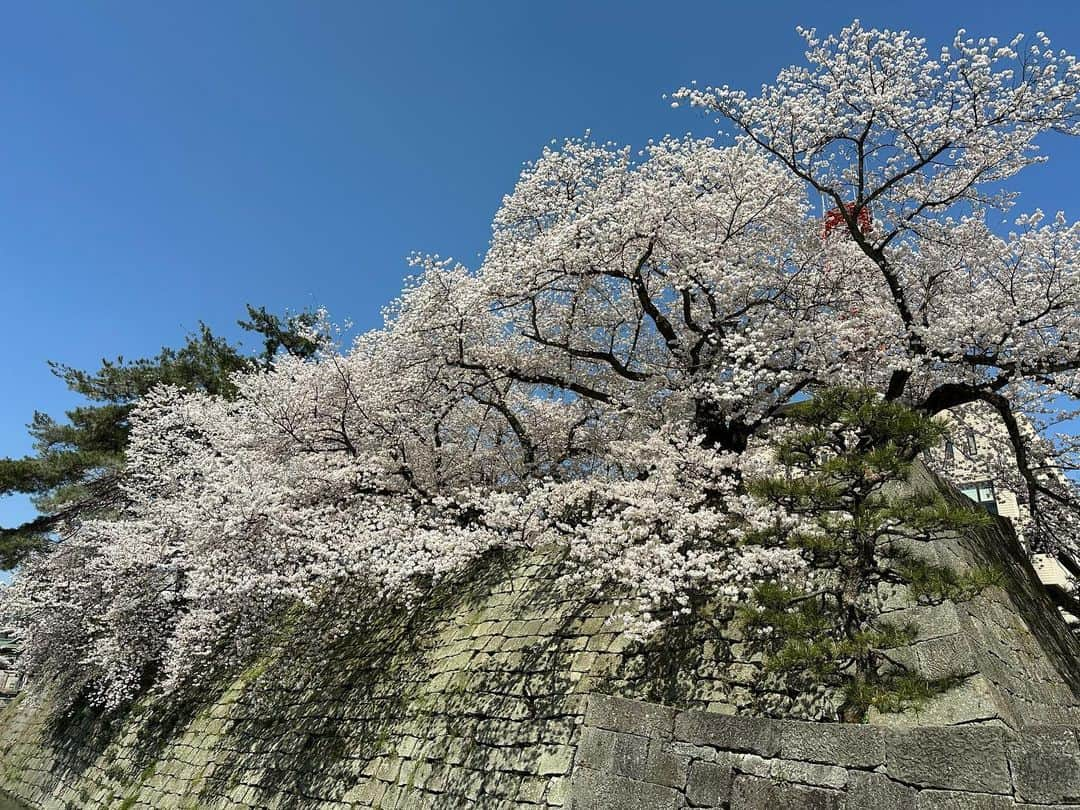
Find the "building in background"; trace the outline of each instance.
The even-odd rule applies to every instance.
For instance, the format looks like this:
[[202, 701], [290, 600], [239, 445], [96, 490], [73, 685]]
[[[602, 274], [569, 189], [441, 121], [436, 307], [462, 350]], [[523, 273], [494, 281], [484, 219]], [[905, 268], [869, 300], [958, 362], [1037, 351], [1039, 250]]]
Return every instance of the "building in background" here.
[[[973, 404], [945, 412], [941, 417], [949, 424], [950, 436], [940, 447], [926, 455], [928, 465], [973, 501], [991, 513], [1009, 520], [1022, 544], [1029, 554], [1036, 573], [1071, 623], [1080, 622], [1080, 564], [1065, 553], [1033, 553], [1025, 535], [1032, 518], [1026, 487], [1020, 474], [1007, 430], [998, 417], [987, 408]], [[1061, 483], [1071, 486], [1063, 471], [1057, 468], [1048, 468], [1039, 475], [1057, 477]], [[1020, 417], [1020, 429], [1033, 437], [1036, 431], [1032, 423]]]

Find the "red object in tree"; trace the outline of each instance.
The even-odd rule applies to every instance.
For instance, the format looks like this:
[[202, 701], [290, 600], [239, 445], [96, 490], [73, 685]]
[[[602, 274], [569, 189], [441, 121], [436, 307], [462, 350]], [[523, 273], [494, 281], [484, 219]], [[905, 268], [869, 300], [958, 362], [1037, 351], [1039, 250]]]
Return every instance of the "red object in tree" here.
[[[825, 214], [823, 226], [823, 238], [827, 238], [837, 227], [845, 226], [845, 221], [842, 210], [838, 208], [832, 208]], [[864, 206], [858, 211], [857, 221], [860, 232], [865, 235], [872, 230], [872, 218], [868, 207]], [[855, 214], [856, 203], [849, 203], [844, 206], [849, 216]]]

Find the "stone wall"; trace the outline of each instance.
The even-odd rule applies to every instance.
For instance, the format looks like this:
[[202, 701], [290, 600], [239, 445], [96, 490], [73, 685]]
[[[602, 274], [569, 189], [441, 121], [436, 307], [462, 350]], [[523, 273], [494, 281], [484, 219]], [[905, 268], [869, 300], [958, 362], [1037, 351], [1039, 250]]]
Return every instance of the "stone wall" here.
[[864, 725], [827, 724], [727, 716], [597, 695], [590, 698], [572, 777], [571, 806], [575, 810], [676, 810], [683, 807], [725, 810], [1040, 810], [1080, 806], [1080, 748], [1074, 728], [1065, 725], [1029, 726], [1019, 733], [1000, 725], [931, 726], [900, 730]]
[[[258, 808], [565, 808], [589, 694], [596, 692], [729, 716], [827, 719], [835, 707], [827, 691], [790, 689], [762, 673], [762, 656], [731, 621], [730, 611], [705, 608], [648, 646], [631, 646], [607, 620], [615, 608], [610, 601], [560, 584], [568, 564], [556, 550], [491, 554], [460, 581], [445, 583], [419, 611], [376, 610], [359, 626], [339, 626], [340, 610], [318, 610], [288, 618], [278, 638], [246, 672], [186, 703], [147, 698], [119, 717], [103, 717], [84, 705], [59, 714], [49, 694], [26, 692], [0, 713], [0, 789], [41, 810], [184, 808], [203, 810]], [[994, 724], [1019, 728], [1035, 724], [1078, 723], [1078, 645], [1043, 592], [1007, 527], [1003, 525], [926, 546], [922, 551], [957, 567], [995, 565], [1005, 572], [1004, 587], [989, 589], [968, 603], [913, 607], [903, 591], [882, 592], [882, 607], [918, 624], [921, 636], [912, 647], [892, 652], [928, 674], [950, 667], [968, 677], [915, 714], [873, 716], [878, 724]], [[823, 736], [853, 733], [833, 726], [815, 725]], [[577, 755], [584, 770], [591, 759], [587, 745]], [[620, 774], [593, 766], [600, 781]]]
[[[919, 552], [933, 562], [963, 572], [978, 568], [997, 570], [1001, 575], [1001, 587], [991, 587], [966, 602], [912, 607], [902, 590], [883, 600], [883, 607], [897, 623], [910, 621], [919, 628], [920, 636], [913, 648], [917, 659], [905, 661], [930, 678], [947, 674], [950, 668], [972, 674], [961, 688], [907, 720], [919, 724], [947, 724], [987, 720], [996, 715], [1013, 728], [1033, 724], [1068, 724], [1080, 726], [1080, 643], [1062, 619], [1057, 608], [1038, 579], [1008, 520], [997, 518], [987, 527], [949, 535], [921, 545]], [[945, 496], [967, 506], [971, 503], [956, 491], [944, 486], [923, 468], [916, 468], [912, 483], [919, 489], [939, 488]]]
[[340, 628], [320, 610], [298, 619], [271, 652], [222, 690], [184, 707], [148, 699], [112, 722], [85, 707], [59, 719], [52, 716], [50, 697], [25, 693], [0, 715], [0, 788], [39, 808], [287, 808], [562, 807], [587, 695], [597, 690], [681, 705], [744, 713], [760, 712], [764, 706], [806, 718], [821, 713], [814, 697], [771, 693], [759, 684], [760, 659], [728, 624], [728, 614], [715, 614], [676, 629], [652, 646], [631, 646], [607, 620], [612, 603], [557, 586], [566, 564], [555, 551], [493, 555], [464, 582], [448, 583], [423, 610], [406, 614], [382, 610], [360, 628]]

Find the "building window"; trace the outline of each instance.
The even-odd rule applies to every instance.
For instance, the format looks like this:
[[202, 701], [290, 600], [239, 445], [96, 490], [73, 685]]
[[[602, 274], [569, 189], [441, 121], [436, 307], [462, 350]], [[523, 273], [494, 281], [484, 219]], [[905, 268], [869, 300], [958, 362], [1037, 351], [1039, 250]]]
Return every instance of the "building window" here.
[[982, 481], [972, 483], [960, 484], [959, 488], [962, 493], [977, 504], [993, 514], [998, 514], [998, 512], [993, 481]]
[[977, 450], [976, 437], [974, 431], [970, 428], [965, 431], [965, 453], [970, 457], [977, 455]]

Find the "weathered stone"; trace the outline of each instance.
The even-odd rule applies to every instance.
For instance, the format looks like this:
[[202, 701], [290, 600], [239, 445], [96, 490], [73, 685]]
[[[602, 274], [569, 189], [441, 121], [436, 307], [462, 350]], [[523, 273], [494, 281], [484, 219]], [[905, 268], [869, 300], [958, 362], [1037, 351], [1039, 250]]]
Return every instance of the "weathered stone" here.
[[675, 716], [675, 709], [612, 696], [594, 693], [590, 695], [585, 717], [585, 724], [615, 731], [633, 733], [653, 738], [671, 738], [672, 726]]
[[901, 584], [882, 583], [878, 584], [877, 588], [878, 602], [881, 611], [885, 612], [905, 608], [914, 603], [909, 586]]
[[916, 653], [918, 670], [923, 677], [930, 679], [937, 679], [968, 675], [979, 671], [968, 638], [961, 634], [954, 634], [917, 643], [914, 647]]
[[916, 810], [1015, 810], [1016, 805], [1012, 798], [984, 793], [959, 791], [924, 790], [918, 793], [916, 804]]
[[762, 719], [688, 711], [679, 713], [675, 719], [675, 739], [697, 745], [709, 745], [723, 750], [752, 753], [768, 757], [776, 756], [780, 749], [780, 724]]
[[[463, 578], [405, 619], [389, 609], [343, 641], [313, 614], [304, 630], [225, 689], [226, 693], [176, 727], [157, 725], [170, 707], [148, 698], [144, 711], [117, 718], [104, 737], [92, 714], [75, 714], [57, 728], [48, 726], [46, 713], [16, 702], [0, 715], [1, 783], [36, 808], [194, 808], [281, 810], [289, 807], [513, 810], [554, 810], [570, 802], [572, 780], [584, 781], [620, 809], [685, 806], [694, 766], [693, 797], [709, 800], [707, 771], [732, 766], [733, 799], [763, 799], [766, 810], [846, 804], [846, 810], [909, 810], [918, 799], [908, 779], [918, 775], [924, 808], [1013, 807], [1012, 791], [1001, 791], [1000, 747], [968, 739], [948, 767], [930, 761], [907, 763], [892, 750], [884, 763], [880, 729], [829, 724], [793, 724], [747, 717], [765, 711], [792, 717], [833, 716], [834, 696], [811, 691], [793, 695], [780, 677], [762, 679], [759, 653], [727, 615], [714, 614], [705, 630], [688, 616], [674, 646], [633, 647], [605, 620], [615, 609], [611, 603], [565, 593], [554, 583], [566, 566], [559, 558], [542, 565], [532, 553], [507, 557], [505, 570], [485, 569], [473, 584]], [[970, 638], [979, 673], [911, 713], [873, 716], [873, 723], [935, 725], [986, 720], [1027, 729], [1019, 741], [1006, 735], [1018, 810], [1064, 808], [1073, 796], [1076, 764], [1069, 731], [1029, 728], [1032, 722], [1077, 723], [1077, 645], [1025, 567], [1014, 537], [973, 535], [947, 554], [1012, 570], [1008, 590], [991, 588], [956, 609], [957, 633], [946, 611], [917, 608], [925, 639], [901, 652], [916, 668], [936, 674], [960, 660], [961, 638]], [[582, 727], [589, 691], [631, 696], [663, 693], [684, 707], [718, 709], [710, 715], [681, 714], [679, 726], [692, 740], [673, 741], [674, 710], [599, 696]], [[909, 755], [925, 761], [939, 755], [921, 738]], [[890, 608], [908, 602], [901, 588], [879, 594]], [[580, 809], [597, 807], [594, 789]], [[568, 757], [581, 741], [572, 771]]]
[[768, 777], [772, 774], [773, 760], [764, 758], [751, 754], [737, 754], [732, 757], [733, 768], [739, 772], [745, 774], [762, 777]]
[[905, 557], [917, 559], [932, 565], [941, 565], [942, 561], [938, 549], [941, 544], [921, 539], [902, 537], [892, 537], [889, 542], [894, 549], [903, 555], [897, 559]]
[[537, 766], [537, 775], [561, 775], [569, 772], [574, 753], [574, 748], [567, 746], [550, 746], [541, 753]]
[[1025, 727], [1019, 739], [1015, 740], [1013, 744], [1019, 747], [1036, 747], [1049, 751], [1080, 755], [1080, 739], [1076, 728], [1066, 725], [1031, 725]]
[[728, 762], [696, 762], [691, 766], [687, 783], [686, 796], [692, 807], [707, 807], [718, 806], [729, 801], [733, 777], [732, 764]]
[[860, 771], [851, 771], [849, 775], [845, 810], [914, 810], [916, 806], [916, 791], [911, 787], [898, 783], [879, 773]]
[[623, 777], [586, 770], [581, 770], [573, 775], [571, 789], [573, 810], [670, 810], [675, 810], [679, 807], [681, 794], [674, 789], [633, 780]]
[[884, 731], [880, 728], [864, 725], [792, 722], [783, 722], [781, 732], [780, 755], [786, 759], [795, 759], [849, 767], [872, 768], [882, 764], [885, 756]]
[[645, 772], [645, 781], [660, 785], [682, 789], [686, 784], [688, 776], [690, 758], [677, 753], [671, 749], [671, 743], [660, 740], [652, 740], [649, 745], [648, 756]]
[[847, 785], [848, 773], [846, 769], [837, 766], [803, 762], [795, 760], [779, 759], [773, 760], [770, 775], [775, 779], [783, 781], [799, 783], [836, 789], [842, 789]]
[[648, 759], [649, 739], [631, 734], [617, 734], [615, 738], [612, 751], [613, 771], [620, 775], [640, 779], [646, 769]]
[[689, 759], [709, 761], [715, 760], [719, 754], [714, 748], [707, 746], [700, 746], [689, 743], [675, 740], [671, 742], [667, 745], [668, 750], [678, 755]]
[[580, 738], [575, 758], [575, 767], [584, 767], [600, 771], [609, 771], [614, 769], [614, 747], [616, 732], [594, 727], [585, 727]]
[[1043, 727], [1031, 729], [1026, 729], [1021, 739], [1015, 741], [1009, 746], [1008, 755], [1018, 798], [1024, 801], [1044, 804], [1068, 802], [1080, 799], [1080, 750], [1075, 732], [1069, 727]]
[[730, 810], [818, 810], [842, 810], [844, 795], [837, 791], [820, 788], [778, 783], [771, 780], [752, 776], [740, 775], [734, 779], [730, 804]]
[[[544, 801], [550, 807], [562, 807], [570, 801], [570, 795], [571, 779], [568, 777], [558, 777], [548, 781], [544, 794]], [[499, 804], [500, 808], [505, 806], [505, 804]]]
[[1002, 729], [990, 727], [920, 728], [889, 735], [886, 740], [886, 765], [889, 776], [904, 782], [929, 787], [1003, 794], [1011, 793], [1012, 787], [1007, 759], [1005, 734]]
[[[1002, 719], [1003, 715], [1010, 714], [1002, 703], [997, 689], [983, 674], [965, 679], [963, 683], [948, 690], [917, 709], [911, 709], [898, 713], [881, 713], [872, 708], [868, 716], [871, 723], [886, 725], [898, 728], [912, 728], [928, 726], [946, 726]], [[1011, 722], [1016, 723], [1013, 716]]]
[[950, 601], [935, 605], [919, 605], [892, 612], [888, 616], [888, 621], [900, 626], [909, 625], [915, 630], [917, 640], [921, 641], [960, 633], [959, 615], [956, 608]]

